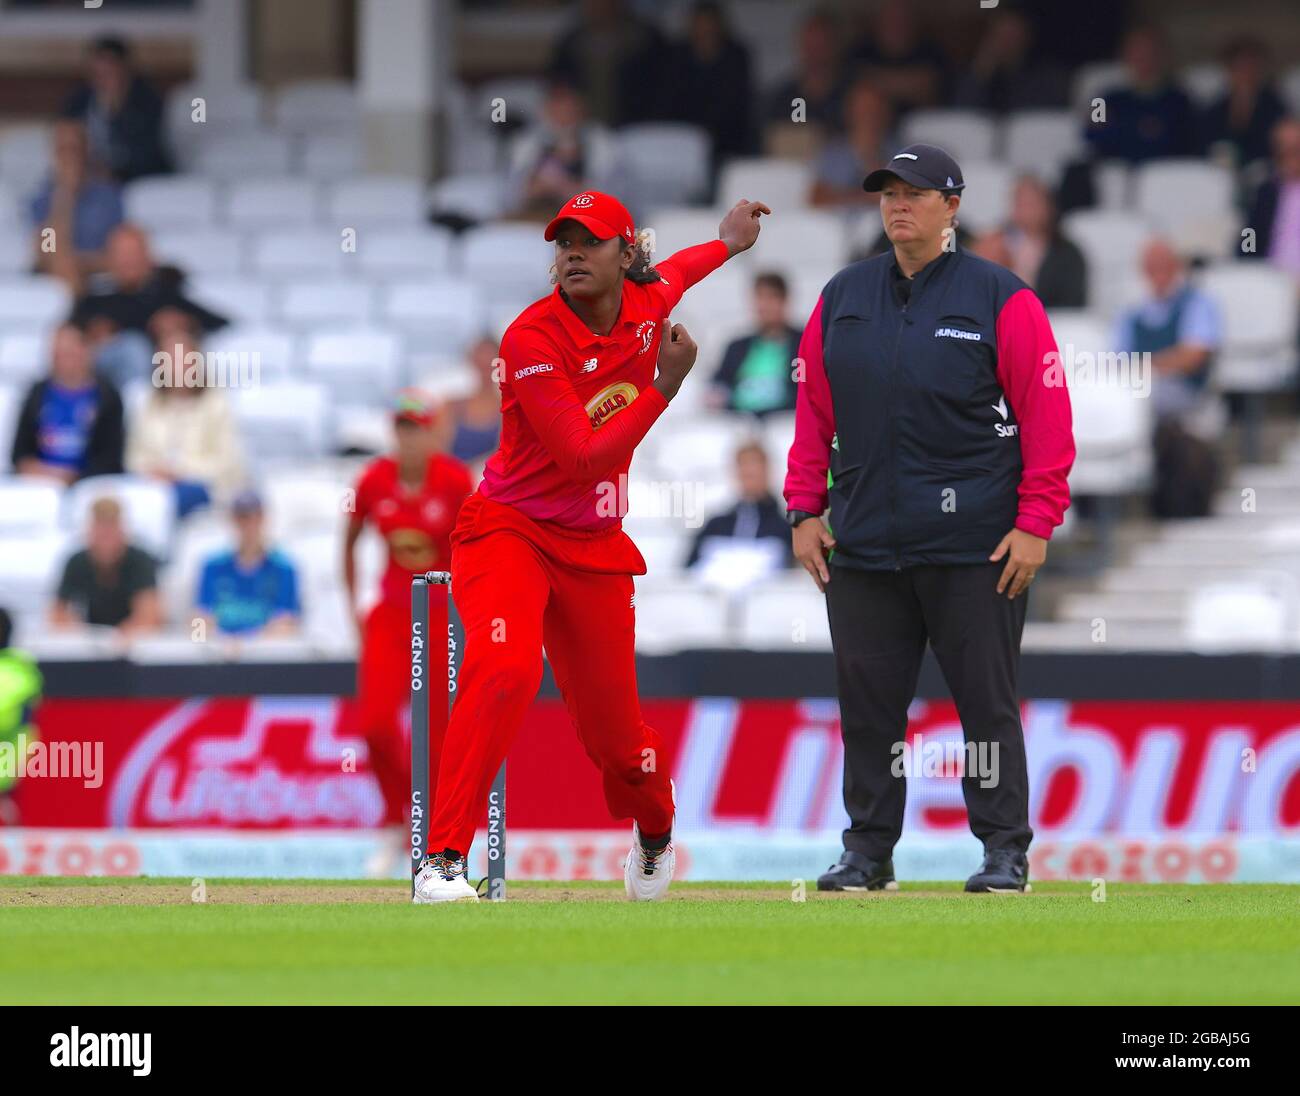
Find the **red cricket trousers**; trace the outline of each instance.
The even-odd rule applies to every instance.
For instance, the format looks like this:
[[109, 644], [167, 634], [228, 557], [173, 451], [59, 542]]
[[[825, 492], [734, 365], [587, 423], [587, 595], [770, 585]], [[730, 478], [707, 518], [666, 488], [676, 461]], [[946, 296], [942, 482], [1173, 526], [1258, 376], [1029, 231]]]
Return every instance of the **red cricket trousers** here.
[[443, 745], [427, 848], [468, 853], [493, 780], [541, 683], [543, 647], [585, 752], [601, 772], [606, 802], [614, 819], [634, 818], [643, 833], [658, 835], [672, 828], [672, 790], [659, 735], [642, 721], [635, 677], [633, 575], [645, 573], [645, 564], [634, 544], [620, 529], [586, 534], [531, 520], [512, 507], [473, 494], [462, 508], [452, 537], [452, 591], [466, 636], [457, 697]]

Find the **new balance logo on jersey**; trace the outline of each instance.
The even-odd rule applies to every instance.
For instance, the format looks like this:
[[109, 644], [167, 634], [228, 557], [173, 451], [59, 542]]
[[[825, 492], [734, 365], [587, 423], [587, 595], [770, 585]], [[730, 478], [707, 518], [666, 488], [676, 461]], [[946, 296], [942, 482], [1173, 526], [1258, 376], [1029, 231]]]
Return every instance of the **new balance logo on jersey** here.
[[1018, 424], [1007, 424], [1008, 412], [1004, 394], [996, 404], [990, 406], [997, 411], [1003, 421], [995, 424], [995, 430], [999, 437], [1011, 437], [1018, 434]]
[[981, 341], [981, 333], [977, 332], [971, 332], [949, 327], [941, 327], [936, 329], [934, 337], [939, 338], [953, 338], [974, 341]]
[[517, 381], [525, 377], [535, 374], [553, 371], [554, 367], [552, 363], [538, 363], [519, 370], [514, 373], [513, 379]]
[[581, 372], [586, 373], [594, 371], [597, 367], [598, 363], [598, 358], [592, 358], [584, 361], [581, 368]]

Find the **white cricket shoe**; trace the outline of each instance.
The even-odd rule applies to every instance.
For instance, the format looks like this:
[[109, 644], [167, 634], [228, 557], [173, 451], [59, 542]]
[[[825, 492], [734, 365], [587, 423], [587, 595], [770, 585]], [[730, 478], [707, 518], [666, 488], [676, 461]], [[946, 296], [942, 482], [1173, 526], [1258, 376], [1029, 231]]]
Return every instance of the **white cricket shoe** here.
[[663, 899], [666, 895], [675, 870], [675, 852], [671, 841], [661, 850], [647, 850], [642, 846], [638, 827], [634, 821], [633, 832], [633, 843], [625, 864], [625, 889], [628, 899], [634, 901], [654, 901]]
[[449, 859], [441, 852], [425, 859], [416, 877], [413, 899], [414, 904], [431, 904], [458, 901], [478, 901], [477, 893], [468, 883], [465, 875], [466, 867], [464, 858]]

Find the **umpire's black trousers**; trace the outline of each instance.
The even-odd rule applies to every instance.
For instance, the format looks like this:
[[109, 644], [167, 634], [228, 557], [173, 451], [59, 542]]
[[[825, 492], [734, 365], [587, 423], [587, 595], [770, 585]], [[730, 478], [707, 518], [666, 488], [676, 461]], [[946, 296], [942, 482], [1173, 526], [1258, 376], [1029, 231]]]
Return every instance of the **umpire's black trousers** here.
[[1033, 836], [1028, 821], [1028, 780], [1017, 690], [1019, 651], [1026, 610], [1026, 592], [1012, 600], [995, 590], [1006, 560], [995, 563], [910, 566], [897, 571], [870, 571], [832, 564], [826, 591], [836, 669], [845, 757], [843, 796], [851, 824], [843, 835], [845, 849], [879, 860], [889, 857], [902, 832], [906, 790], [904, 777], [893, 775], [928, 639], [955, 701], [967, 743], [996, 743], [997, 781], [983, 788], [978, 774], [963, 775], [962, 786], [971, 829], [987, 848], [1026, 850]]

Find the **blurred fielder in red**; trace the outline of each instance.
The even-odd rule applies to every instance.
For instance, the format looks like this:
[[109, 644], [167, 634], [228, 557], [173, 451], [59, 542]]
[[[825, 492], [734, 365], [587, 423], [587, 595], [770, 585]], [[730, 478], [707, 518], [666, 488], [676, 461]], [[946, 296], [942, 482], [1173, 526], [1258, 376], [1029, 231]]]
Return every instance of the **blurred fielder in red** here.
[[696, 347], [680, 324], [664, 339], [667, 317], [686, 290], [757, 239], [762, 203], [740, 201], [722, 220], [718, 240], [679, 251], [655, 267], [650, 266], [648, 233], [636, 233], [631, 216], [617, 198], [586, 191], [568, 201], [544, 231], [556, 246], [555, 291], [523, 311], [506, 332], [501, 345], [503, 434], [477, 492], [465, 503], [452, 536], [452, 589], [465, 629], [464, 664], [457, 698], [443, 748], [424, 864], [415, 883], [417, 904], [476, 898], [465, 878], [465, 861], [490, 785], [541, 682], [543, 647], [583, 745], [601, 773], [611, 815], [634, 820], [634, 839], [624, 875], [629, 899], [660, 899], [672, 878], [673, 795], [668, 773], [658, 765], [660, 738], [642, 719], [635, 678], [633, 577], [647, 570], [639, 552], [621, 527], [625, 478], [633, 451], [679, 389], [695, 360]]
[[[376, 458], [365, 468], [355, 487], [355, 505], [345, 529], [344, 580], [361, 639], [358, 684], [362, 729], [385, 804], [385, 825], [392, 828], [392, 842], [367, 866], [372, 875], [387, 875], [404, 851], [403, 813], [409, 800], [410, 760], [402, 719], [409, 696], [411, 575], [433, 569], [447, 569], [451, 552], [449, 538], [460, 508], [474, 486], [464, 465], [439, 451], [436, 429], [438, 406], [427, 394], [409, 388], [400, 393], [393, 413], [396, 443], [395, 454]], [[387, 544], [388, 560], [381, 584], [380, 599], [363, 619], [357, 610], [356, 544], [368, 522]], [[430, 587], [431, 613], [446, 605], [445, 587]], [[431, 772], [437, 774], [440, 735], [430, 735]]]

